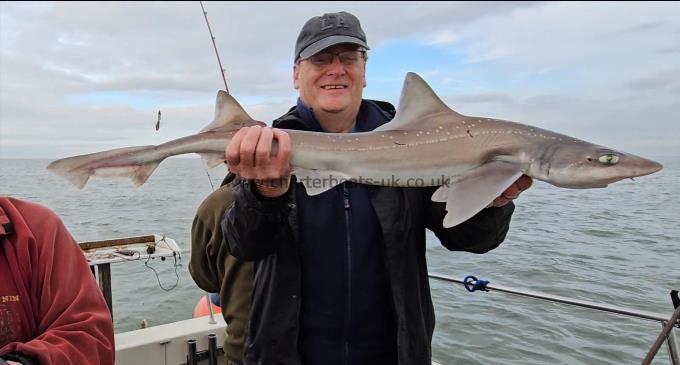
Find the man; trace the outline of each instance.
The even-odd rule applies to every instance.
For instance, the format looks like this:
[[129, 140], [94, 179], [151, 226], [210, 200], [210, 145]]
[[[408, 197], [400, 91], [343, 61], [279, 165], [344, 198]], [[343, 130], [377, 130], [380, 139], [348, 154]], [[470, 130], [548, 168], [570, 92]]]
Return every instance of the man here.
[[[531, 178], [523, 176], [485, 209], [466, 222], [448, 229], [443, 228], [444, 204], [432, 202], [431, 197], [436, 188], [402, 188], [363, 185], [347, 182], [319, 195], [308, 196], [303, 186], [290, 181], [291, 138], [281, 129], [250, 127], [238, 131], [225, 151], [230, 170], [242, 177], [234, 192], [234, 204], [224, 217], [223, 230], [232, 253], [240, 259], [255, 260], [255, 282], [245, 355], [245, 364], [430, 364], [434, 318], [425, 257], [425, 229], [431, 229], [447, 249], [483, 253], [496, 247], [504, 240], [514, 207], [510, 201], [531, 184]], [[298, 105], [273, 123], [273, 127], [333, 133], [369, 132], [394, 117], [394, 108], [388, 103], [361, 99], [365, 81], [367, 42], [358, 19], [349, 13], [342, 12], [313, 17], [303, 27], [296, 43], [293, 82], [299, 93]], [[277, 153], [271, 157], [272, 140], [278, 141]]]
[[58, 217], [48, 209], [42, 206], [13, 198], [0, 197], [0, 364], [53, 365], [113, 365], [115, 352], [112, 320], [106, 303], [93, 277], [83, 253]]
[[228, 365], [238, 365], [242, 363], [244, 342], [244, 331], [250, 307], [250, 299], [253, 283], [253, 263], [238, 260], [229, 254], [223, 235], [220, 223], [225, 212], [231, 205], [233, 188], [231, 183], [234, 178], [234, 174], [228, 174], [223, 181], [220, 188], [216, 190], [207, 197], [198, 208], [192, 227], [192, 254], [189, 266], [189, 272], [198, 286], [209, 292], [219, 292], [220, 302], [223, 317], [227, 325], [224, 349]]

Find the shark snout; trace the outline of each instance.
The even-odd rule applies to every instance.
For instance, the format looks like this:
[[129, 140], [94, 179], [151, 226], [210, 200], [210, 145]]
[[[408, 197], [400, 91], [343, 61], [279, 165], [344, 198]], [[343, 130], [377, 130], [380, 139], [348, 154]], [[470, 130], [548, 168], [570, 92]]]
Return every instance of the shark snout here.
[[641, 174], [638, 176], [642, 176], [651, 174], [661, 170], [663, 167], [663, 165], [657, 162], [649, 160], [646, 160], [645, 163], [640, 169]]
[[624, 174], [626, 174], [630, 177], [638, 177], [652, 174], [662, 169], [663, 165], [655, 161], [654, 161], [639, 157], [635, 157], [635, 159], [629, 164], [625, 167]]

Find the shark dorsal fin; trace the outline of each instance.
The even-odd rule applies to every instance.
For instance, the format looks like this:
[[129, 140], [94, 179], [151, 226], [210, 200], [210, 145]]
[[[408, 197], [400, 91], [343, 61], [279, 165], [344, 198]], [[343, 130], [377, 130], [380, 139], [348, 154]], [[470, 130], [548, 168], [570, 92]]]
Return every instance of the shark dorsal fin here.
[[223, 90], [219, 90], [216, 99], [215, 115], [214, 119], [210, 124], [203, 128], [200, 132], [215, 131], [228, 131], [237, 130], [243, 127], [258, 125], [259, 123], [251, 118], [238, 102], [229, 94]]
[[388, 123], [376, 129], [376, 131], [385, 130], [415, 130], [427, 127], [422, 124], [430, 119], [426, 117], [445, 112], [453, 116], [462, 118], [463, 116], [450, 109], [435, 93], [427, 83], [418, 75], [412, 72], [408, 72], [405, 79], [396, 115], [394, 119]]

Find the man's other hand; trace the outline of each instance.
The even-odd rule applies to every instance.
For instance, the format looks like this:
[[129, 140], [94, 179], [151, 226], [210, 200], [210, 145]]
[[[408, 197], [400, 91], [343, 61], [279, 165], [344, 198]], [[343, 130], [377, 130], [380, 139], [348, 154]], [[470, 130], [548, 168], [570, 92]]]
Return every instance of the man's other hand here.
[[524, 191], [531, 187], [533, 180], [532, 178], [528, 176], [523, 174], [509, 187], [499, 196], [490, 203], [486, 208], [495, 207], [501, 207], [507, 204], [511, 201], [515, 199]]

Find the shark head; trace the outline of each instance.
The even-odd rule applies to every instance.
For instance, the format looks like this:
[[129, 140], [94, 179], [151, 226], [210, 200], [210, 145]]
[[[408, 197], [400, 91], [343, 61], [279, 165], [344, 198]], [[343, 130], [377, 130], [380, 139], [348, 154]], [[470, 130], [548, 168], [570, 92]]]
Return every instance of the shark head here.
[[543, 169], [548, 171], [545, 181], [559, 187], [572, 188], [592, 188], [605, 187], [609, 184], [628, 178], [632, 178], [647, 175], [661, 170], [663, 166], [657, 162], [634, 155], [581, 141], [574, 141], [574, 143], [561, 145], [551, 151], [549, 161], [542, 161]]

